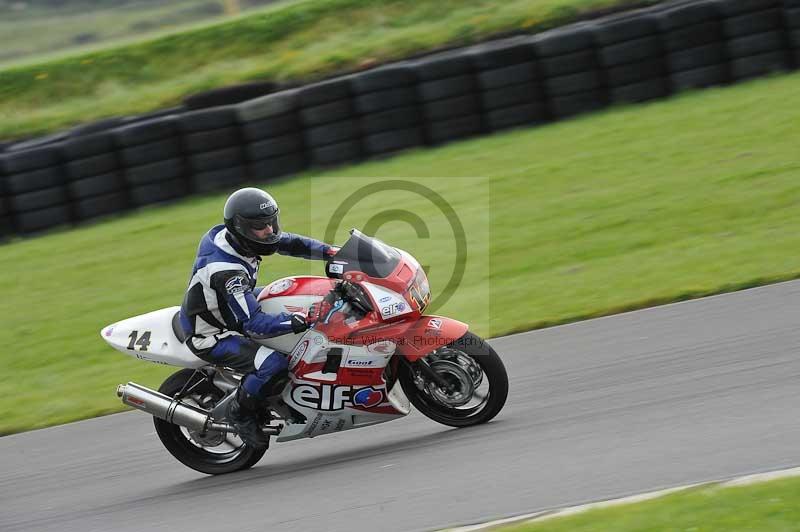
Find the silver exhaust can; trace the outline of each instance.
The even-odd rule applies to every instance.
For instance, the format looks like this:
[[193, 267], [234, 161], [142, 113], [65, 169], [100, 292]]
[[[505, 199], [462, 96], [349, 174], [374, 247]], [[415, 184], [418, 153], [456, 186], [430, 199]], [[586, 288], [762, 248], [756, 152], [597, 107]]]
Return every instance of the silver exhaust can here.
[[158, 392], [129, 381], [126, 385], [117, 385], [117, 395], [121, 398], [123, 403], [148, 413], [156, 417], [177, 425], [185, 427], [203, 433], [209, 426], [210, 412], [194, 406], [189, 405]]

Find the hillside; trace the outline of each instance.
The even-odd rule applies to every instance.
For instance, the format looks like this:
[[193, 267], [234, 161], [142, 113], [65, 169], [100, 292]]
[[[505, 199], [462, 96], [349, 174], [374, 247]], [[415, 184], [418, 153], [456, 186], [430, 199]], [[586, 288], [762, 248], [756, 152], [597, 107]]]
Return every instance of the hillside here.
[[492, 0], [301, 0], [267, 7], [230, 21], [201, 27], [148, 40], [0, 70], [0, 140], [45, 133], [108, 116], [141, 113], [177, 104], [188, 94], [233, 83], [252, 80], [292, 82], [328, 76], [337, 71], [357, 69], [446, 46], [462, 45], [507, 32], [535, 32], [615, 8], [657, 2], [653, 0], [508, 0], [500, 10]]

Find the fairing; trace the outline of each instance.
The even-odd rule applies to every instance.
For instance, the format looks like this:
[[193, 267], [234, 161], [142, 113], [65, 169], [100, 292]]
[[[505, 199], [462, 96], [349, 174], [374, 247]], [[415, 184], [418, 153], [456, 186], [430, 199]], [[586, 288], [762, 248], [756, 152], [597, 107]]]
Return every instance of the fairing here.
[[123, 320], [105, 327], [101, 332], [101, 337], [114, 348], [130, 356], [154, 363], [189, 368], [197, 368], [208, 364], [193, 354], [184, 343], [180, 342], [172, 330], [172, 318], [181, 307], [176, 306], [162, 309]]
[[[463, 336], [468, 328], [466, 324], [444, 317], [422, 315], [430, 297], [427, 278], [419, 263], [409, 254], [353, 230], [349, 241], [326, 266], [328, 277], [300, 276], [278, 279], [266, 287], [257, 297], [263, 311], [268, 313], [293, 312], [307, 315], [311, 306], [319, 302], [343, 281], [337, 294], [347, 293], [347, 298], [338, 299], [331, 312], [303, 334], [286, 334], [259, 342], [288, 356], [290, 384], [282, 392], [282, 400], [290, 409], [286, 424], [276, 441], [285, 441], [331, 433], [389, 421], [409, 414], [409, 402], [396, 382], [398, 355], [413, 361]], [[183, 367], [195, 368], [207, 364], [195, 356], [174, 336], [170, 321], [179, 307], [172, 307], [116, 323], [103, 329], [101, 336], [117, 350], [144, 360]], [[148, 332], [147, 342], [137, 342], [143, 332]], [[344, 286], [354, 290], [342, 292]]]

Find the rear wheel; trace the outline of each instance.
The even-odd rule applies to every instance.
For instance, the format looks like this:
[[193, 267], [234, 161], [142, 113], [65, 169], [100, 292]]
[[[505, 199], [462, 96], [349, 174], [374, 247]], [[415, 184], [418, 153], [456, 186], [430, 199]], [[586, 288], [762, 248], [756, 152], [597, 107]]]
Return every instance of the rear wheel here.
[[[404, 391], [410, 401], [418, 410], [431, 419], [443, 424], [456, 427], [465, 427], [487, 422], [497, 415], [505, 404], [508, 392], [508, 378], [504, 365], [495, 351], [481, 338], [468, 332], [458, 340], [427, 355], [424, 359], [411, 364], [404, 364], [400, 366], [399, 378]], [[424, 362], [439, 378], [439, 384], [421, 366]]]
[[[261, 459], [267, 449], [251, 447], [243, 442], [237, 435], [215, 431], [208, 431], [203, 434], [154, 417], [156, 431], [163, 444], [174, 457], [187, 466], [203, 473], [215, 475], [233, 472], [250, 468]], [[225, 396], [224, 392], [207, 380], [205, 375], [190, 369], [183, 369], [169, 376], [159, 388], [160, 393], [173, 397], [185, 389], [181, 402], [206, 409], [210, 409]]]

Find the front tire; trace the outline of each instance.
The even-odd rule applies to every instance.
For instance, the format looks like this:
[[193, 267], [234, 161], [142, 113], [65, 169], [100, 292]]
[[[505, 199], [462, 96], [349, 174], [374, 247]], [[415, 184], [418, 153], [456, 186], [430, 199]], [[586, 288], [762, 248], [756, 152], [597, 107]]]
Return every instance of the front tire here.
[[399, 380], [406, 395], [415, 408], [434, 421], [453, 427], [465, 427], [488, 422], [500, 412], [506, 402], [508, 391], [508, 376], [499, 355], [482, 339], [468, 331], [464, 336], [442, 348], [436, 350], [424, 358], [433, 370], [452, 385], [446, 390], [427, 379], [415, 364], [401, 364], [399, 374]]
[[[156, 431], [165, 448], [177, 459], [185, 465], [199, 472], [214, 475], [229, 473], [250, 468], [262, 458], [267, 449], [249, 446], [233, 435], [212, 434], [198, 435], [185, 428], [154, 417], [154, 423]], [[205, 375], [190, 369], [182, 369], [166, 379], [157, 391], [174, 398], [185, 386], [192, 391], [180, 399], [184, 402], [207, 409], [212, 408], [225, 394], [206, 379]], [[191, 387], [199, 382], [197, 386]]]

